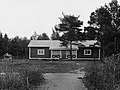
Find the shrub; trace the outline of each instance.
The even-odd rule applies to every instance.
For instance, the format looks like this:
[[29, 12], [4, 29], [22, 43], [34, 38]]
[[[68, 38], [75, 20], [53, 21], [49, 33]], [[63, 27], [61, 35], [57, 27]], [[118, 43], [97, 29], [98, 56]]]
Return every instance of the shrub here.
[[45, 79], [44, 78], [42, 74], [38, 71], [31, 71], [33, 70], [29, 71], [28, 76], [29, 85], [31, 86], [35, 86], [35, 87], [40, 85], [40, 84], [44, 82]]
[[30, 90], [31, 87], [37, 86], [44, 81], [44, 78], [42, 74], [38, 71], [33, 70], [29, 70], [29, 69], [30, 68], [26, 67], [21, 66], [23, 67], [18, 67], [15, 69], [14, 69], [9, 66], [0, 66], [1, 73], [0, 74], [0, 89], [15, 90]]
[[12, 90], [17, 89], [18, 90], [22, 88], [23, 86], [24, 88], [24, 84], [23, 79], [26, 79], [22, 77], [19, 73], [11, 72], [7, 72], [2, 75], [0, 75], [0, 88], [3, 89], [7, 89]]
[[98, 66], [99, 65], [94, 65], [90, 67], [87, 67], [86, 69], [85, 78], [84, 76], [83, 81], [85, 85], [88, 89], [89, 90], [97, 90], [95, 89], [100, 90], [117, 90], [116, 87], [117, 89], [120, 84], [120, 54], [116, 54], [118, 55], [113, 55], [104, 59], [105, 63], [106, 64], [102, 64]]

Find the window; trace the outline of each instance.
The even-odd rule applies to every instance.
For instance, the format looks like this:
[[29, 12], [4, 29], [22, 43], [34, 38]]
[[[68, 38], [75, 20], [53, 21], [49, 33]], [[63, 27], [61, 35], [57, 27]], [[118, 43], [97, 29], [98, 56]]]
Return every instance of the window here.
[[58, 50], [52, 50], [51, 53], [52, 56], [50, 57], [55, 58], [60, 58], [60, 51]]
[[91, 49], [85, 49], [84, 51], [84, 55], [91, 55]]
[[53, 50], [52, 53], [52, 55], [60, 55], [60, 51], [56, 50]]
[[[76, 51], [74, 50], [72, 50], [72, 55], [76, 55]], [[66, 54], [69, 55], [70, 55], [70, 51], [66, 51]]]
[[44, 49], [38, 49], [37, 52], [38, 55], [44, 55], [45, 53], [44, 54]]

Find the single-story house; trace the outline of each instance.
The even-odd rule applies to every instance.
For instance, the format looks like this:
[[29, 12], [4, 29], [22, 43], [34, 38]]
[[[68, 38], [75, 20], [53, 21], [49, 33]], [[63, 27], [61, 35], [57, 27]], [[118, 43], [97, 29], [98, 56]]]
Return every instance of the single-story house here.
[[[65, 46], [61, 46], [61, 41], [57, 40], [31, 40], [28, 46], [29, 50], [29, 59], [70, 59], [70, 46], [66, 47]], [[82, 59], [91, 60], [95, 59], [99, 60], [101, 55], [100, 54], [100, 45], [96, 45], [94, 44], [98, 41], [94, 40], [88, 40], [80, 42], [76, 45], [72, 45], [72, 55], [73, 59], [84, 60]]]

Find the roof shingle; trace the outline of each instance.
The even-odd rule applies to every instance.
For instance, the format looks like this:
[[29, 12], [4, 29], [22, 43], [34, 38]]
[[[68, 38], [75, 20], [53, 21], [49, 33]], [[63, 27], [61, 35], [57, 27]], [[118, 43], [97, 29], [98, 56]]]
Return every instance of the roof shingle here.
[[[50, 47], [50, 49], [54, 50], [55, 49], [59, 49], [57, 50], [62, 49], [69, 49], [70, 47], [69, 46], [67, 47], [61, 46], [61, 41], [57, 40], [31, 40], [28, 46], [29, 47]], [[87, 41], [78, 42], [80, 43], [86, 47], [89, 47], [89, 45], [94, 45], [94, 43], [98, 42], [95, 40], [85, 40]], [[78, 46], [76, 45], [72, 45], [73, 50], [74, 49], [78, 49]]]

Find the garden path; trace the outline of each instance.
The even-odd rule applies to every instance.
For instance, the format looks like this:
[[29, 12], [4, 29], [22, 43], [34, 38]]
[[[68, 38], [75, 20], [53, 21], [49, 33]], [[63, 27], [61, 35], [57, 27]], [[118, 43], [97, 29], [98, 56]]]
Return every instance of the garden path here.
[[83, 77], [84, 73], [85, 72], [81, 72], [79, 73], [48, 73], [44, 74], [44, 76], [46, 80], [45, 84], [41, 85], [39, 88], [39, 90], [87, 90], [84, 86], [81, 79], [78, 79], [78, 77]]

